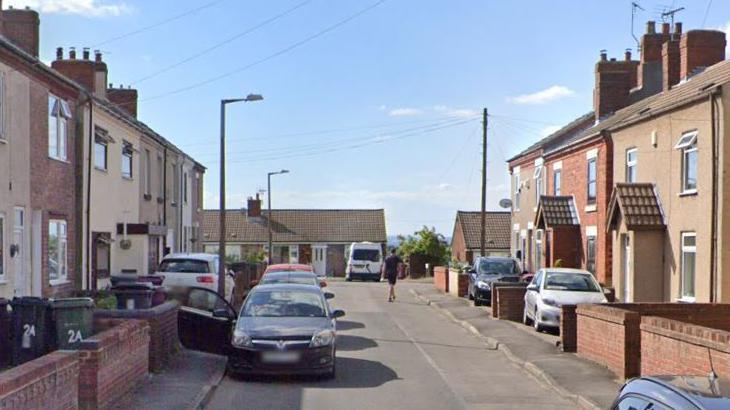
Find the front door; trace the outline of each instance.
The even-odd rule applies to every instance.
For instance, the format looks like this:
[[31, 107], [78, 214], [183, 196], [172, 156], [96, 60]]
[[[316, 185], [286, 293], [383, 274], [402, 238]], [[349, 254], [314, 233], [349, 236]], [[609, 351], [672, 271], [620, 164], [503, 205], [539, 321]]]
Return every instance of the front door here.
[[13, 259], [14, 267], [14, 290], [15, 296], [28, 296], [28, 280], [26, 268], [25, 241], [24, 226], [25, 228], [25, 210], [21, 207], [16, 207], [14, 211], [14, 220], [13, 241], [12, 243], [14, 251]]
[[319, 276], [326, 276], [326, 257], [327, 245], [312, 245], [312, 263], [315, 273]]
[[111, 234], [106, 232], [94, 232], [92, 235], [93, 246], [92, 251], [92, 281], [91, 288], [95, 291], [98, 287], [98, 279], [105, 279], [110, 277], [110, 254]]
[[632, 302], [631, 258], [630, 236], [627, 234], [622, 234], [622, 274], [623, 296], [623, 302]]

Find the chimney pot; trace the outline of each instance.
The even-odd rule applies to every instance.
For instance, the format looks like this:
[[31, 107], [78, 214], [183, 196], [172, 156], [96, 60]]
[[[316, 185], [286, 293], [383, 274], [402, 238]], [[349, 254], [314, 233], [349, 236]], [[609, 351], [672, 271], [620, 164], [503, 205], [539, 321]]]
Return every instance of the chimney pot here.
[[602, 61], [606, 61], [607, 59], [607, 51], [605, 49], [601, 49], [603, 50], [600, 50], [600, 60]]
[[617, 61], [616, 58], [610, 58], [610, 61], [614, 62]]
[[90, 54], [89, 49], [88, 47], [84, 47], [82, 53], [84, 61], [85, 60], [89, 60]]
[[113, 83], [109, 83], [109, 88], [113, 88], [112, 89], [114, 88]]
[[682, 32], [682, 23], [680, 22], [676, 22], [674, 25], [674, 33], [678, 35], [680, 35]]
[[646, 31], [647, 34], [655, 34], [656, 32], [656, 28], [655, 21], [648, 21], [646, 27], [647, 30]]
[[625, 60], [627, 61], [631, 61], [632, 53], [630, 48], [625, 50]]
[[670, 23], [666, 22], [662, 23], [662, 34], [670, 34]]
[[63, 47], [57, 47], [56, 52], [56, 59], [58, 60], [62, 60], [63, 58]]
[[70, 59], [76, 59], [76, 52], [75, 47], [70, 47], [69, 56]]
[[95, 62], [97, 63], [101, 63], [102, 61], [102, 54], [99, 49], [94, 51], [95, 57]]

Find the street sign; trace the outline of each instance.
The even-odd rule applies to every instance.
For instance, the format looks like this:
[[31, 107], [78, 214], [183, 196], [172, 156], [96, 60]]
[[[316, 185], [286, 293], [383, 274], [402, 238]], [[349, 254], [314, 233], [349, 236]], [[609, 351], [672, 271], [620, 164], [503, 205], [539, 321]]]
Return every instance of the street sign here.
[[499, 201], [499, 206], [506, 209], [512, 207], [512, 201], [509, 199], [506, 198]]

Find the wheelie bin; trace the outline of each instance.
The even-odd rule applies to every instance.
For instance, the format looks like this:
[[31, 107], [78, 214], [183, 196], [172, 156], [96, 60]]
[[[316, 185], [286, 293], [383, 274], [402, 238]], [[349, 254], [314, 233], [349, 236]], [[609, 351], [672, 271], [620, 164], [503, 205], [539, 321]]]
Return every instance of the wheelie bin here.
[[21, 297], [13, 299], [10, 303], [12, 310], [12, 317], [11, 315], [13, 337], [12, 344], [12, 363], [16, 366], [44, 355], [52, 350], [54, 339], [49, 300], [36, 297]]
[[0, 297], [0, 369], [9, 366], [11, 362], [11, 329], [10, 316], [8, 310], [9, 300]]
[[152, 307], [152, 301], [155, 291], [151, 283], [126, 283], [112, 288], [111, 291], [117, 297], [117, 308], [123, 310], [144, 309], [148, 309]]
[[56, 347], [62, 350], [73, 350], [78, 349], [80, 343], [93, 334], [93, 315], [94, 303], [91, 298], [66, 298], [64, 299], [54, 299], [50, 301], [53, 320], [55, 325]]

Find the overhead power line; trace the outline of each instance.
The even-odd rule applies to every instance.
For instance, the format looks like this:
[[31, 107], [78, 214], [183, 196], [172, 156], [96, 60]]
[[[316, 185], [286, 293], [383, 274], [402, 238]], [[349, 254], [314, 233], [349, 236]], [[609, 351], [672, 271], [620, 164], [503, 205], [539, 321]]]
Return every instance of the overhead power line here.
[[141, 100], [142, 101], [148, 101], [163, 98], [185, 92], [223, 79], [232, 76], [287, 53], [324, 35], [331, 32], [355, 19], [386, 2], [388, 0], [379, 0], [375, 2], [351, 15], [325, 28], [274, 53], [246, 65], [227, 72], [193, 84]]
[[97, 47], [104, 45], [126, 38], [136, 35], [183, 18], [196, 13], [200, 11], [214, 6], [226, 0], [216, 0], [204, 4], [200, 6], [177, 15], [168, 18], [153, 24], [110, 38], [92, 46]]
[[236, 40], [246, 36], [251, 33], [284, 17], [311, 2], [313, 0], [307, 0], [297, 4], [290, 8], [280, 13], [266, 19], [253, 26], [246, 29], [213, 45], [179, 61], [143, 77], [133, 82], [132, 85], [134, 85], [158, 76], [180, 66], [203, 56], [219, 48]]

